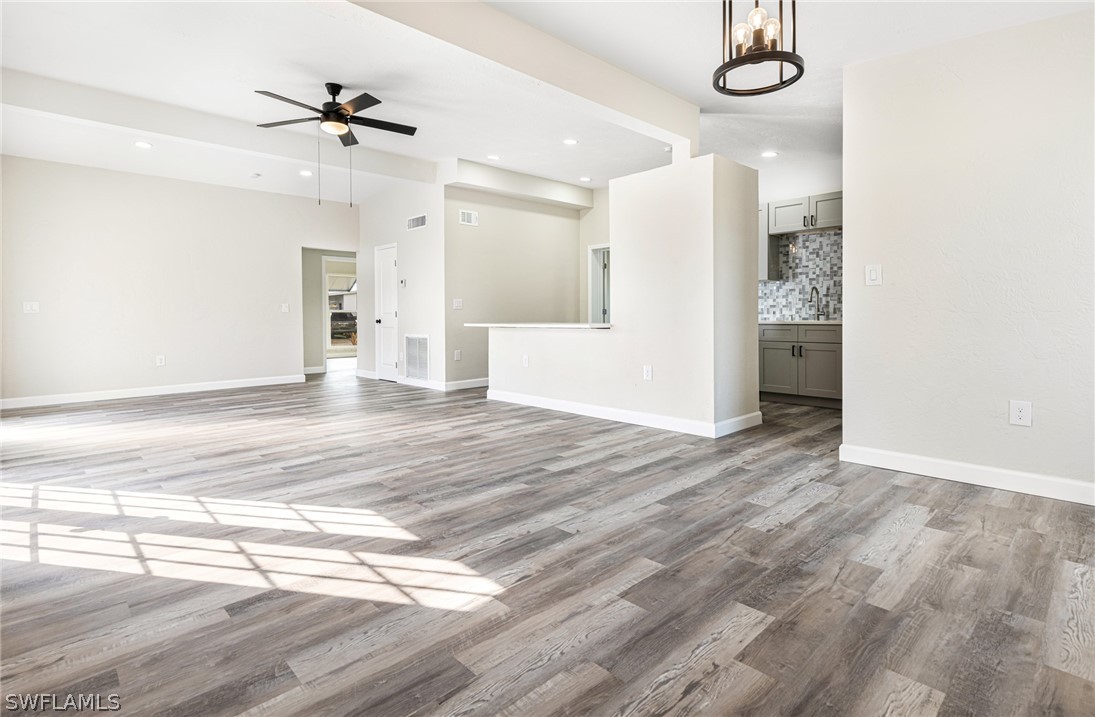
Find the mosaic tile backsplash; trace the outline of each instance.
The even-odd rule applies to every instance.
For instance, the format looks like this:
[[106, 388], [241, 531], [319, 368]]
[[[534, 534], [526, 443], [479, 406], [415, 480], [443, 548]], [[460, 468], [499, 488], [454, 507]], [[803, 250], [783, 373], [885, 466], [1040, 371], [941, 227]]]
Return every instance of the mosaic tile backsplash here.
[[[780, 268], [780, 281], [759, 281], [759, 320], [764, 321], [814, 320], [814, 306], [808, 303], [812, 286], [817, 286], [821, 295], [822, 319], [842, 320], [842, 229], [782, 235], [779, 244]], [[790, 251], [793, 243], [796, 251]]]

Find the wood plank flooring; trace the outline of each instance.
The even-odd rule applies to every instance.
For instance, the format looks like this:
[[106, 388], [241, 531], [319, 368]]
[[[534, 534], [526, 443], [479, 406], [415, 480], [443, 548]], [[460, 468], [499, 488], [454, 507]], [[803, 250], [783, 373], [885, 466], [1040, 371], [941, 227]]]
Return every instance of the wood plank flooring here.
[[608, 715], [1095, 715], [1095, 511], [1088, 507], [838, 462], [839, 411], [765, 403], [763, 425], [716, 441], [485, 400], [483, 390], [442, 393], [333, 374], [296, 385], [6, 412], [3, 423], [2, 693], [117, 694], [124, 715]]

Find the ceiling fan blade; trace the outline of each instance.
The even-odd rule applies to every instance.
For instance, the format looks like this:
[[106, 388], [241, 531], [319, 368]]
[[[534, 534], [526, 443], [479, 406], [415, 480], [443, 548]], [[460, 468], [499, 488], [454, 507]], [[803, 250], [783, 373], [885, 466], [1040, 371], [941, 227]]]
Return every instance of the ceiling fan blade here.
[[347, 118], [347, 121], [352, 124], [369, 127], [412, 136], [416, 133], [417, 128], [405, 125], [368, 118], [352, 116]]
[[344, 110], [351, 115], [368, 108], [372, 107], [381, 103], [381, 101], [368, 93], [362, 93], [362, 94], [344, 103], [337, 108], [339, 110]]
[[315, 121], [319, 121], [320, 117], [312, 117], [308, 118], [294, 119], [256, 125], [259, 127], [267, 128], [299, 123]]
[[341, 135], [339, 135], [339, 138], [343, 145], [343, 146], [348, 147], [358, 144], [358, 141], [351, 130], [347, 128], [348, 131]]
[[294, 100], [284, 97], [268, 91], [254, 91], [257, 93], [263, 95], [307, 109], [317, 113], [322, 113], [322, 110], [316, 108]]

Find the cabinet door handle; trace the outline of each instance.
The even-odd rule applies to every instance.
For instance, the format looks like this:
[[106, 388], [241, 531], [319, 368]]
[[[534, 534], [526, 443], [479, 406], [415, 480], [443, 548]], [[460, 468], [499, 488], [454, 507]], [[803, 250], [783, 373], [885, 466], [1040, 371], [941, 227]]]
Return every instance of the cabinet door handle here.
[[804, 227], [808, 227], [807, 218], [804, 214], [803, 221]]
[[795, 352], [796, 347], [793, 344], [792, 347], [791, 352], [793, 357], [796, 355]]
[[810, 218], [810, 222], [811, 226], [815, 226], [816, 224], [816, 216], [811, 214]]

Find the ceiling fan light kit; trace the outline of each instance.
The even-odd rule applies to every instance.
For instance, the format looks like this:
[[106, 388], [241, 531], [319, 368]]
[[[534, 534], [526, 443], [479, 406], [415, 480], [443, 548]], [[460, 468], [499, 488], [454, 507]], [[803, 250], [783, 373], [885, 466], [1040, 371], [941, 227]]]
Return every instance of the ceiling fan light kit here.
[[[791, 51], [784, 50], [784, 0], [778, 2], [778, 17], [769, 18], [766, 10], [755, 0], [745, 22], [733, 23], [733, 0], [724, 0], [722, 9], [723, 51], [723, 62], [715, 71], [712, 79], [714, 89], [722, 94], [733, 96], [753, 96], [774, 92], [789, 86], [800, 79], [804, 75], [805, 65], [803, 58], [797, 54], [797, 33], [796, 0], [790, 0], [791, 34]], [[758, 87], [737, 88], [730, 85], [729, 76], [732, 71], [747, 65], [757, 65], [764, 63], [778, 63], [778, 82]], [[793, 74], [788, 75], [785, 69], [793, 69]]]
[[349, 147], [359, 143], [351, 130], [350, 124], [413, 136], [418, 128], [400, 124], [356, 116], [358, 112], [368, 109], [382, 102], [368, 93], [364, 93], [345, 103], [339, 103], [337, 99], [343, 88], [339, 83], [325, 83], [325, 89], [331, 100], [323, 103], [321, 109], [268, 91], [256, 90], [257, 93], [312, 111], [319, 116], [273, 122], [257, 125], [260, 127], [267, 128], [314, 121], [319, 121], [321, 130], [329, 134], [338, 136], [343, 145]]

